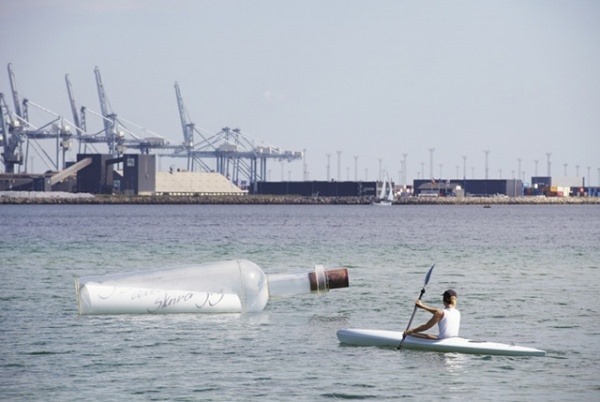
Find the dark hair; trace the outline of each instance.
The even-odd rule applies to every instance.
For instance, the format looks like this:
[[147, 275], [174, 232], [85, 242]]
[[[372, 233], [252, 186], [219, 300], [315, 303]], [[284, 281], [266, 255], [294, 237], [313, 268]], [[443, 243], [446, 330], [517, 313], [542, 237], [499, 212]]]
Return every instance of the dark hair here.
[[453, 296], [456, 297], [457, 297], [457, 292], [452, 289], [447, 289], [443, 294], [443, 298], [444, 302], [449, 303], [451, 302]]

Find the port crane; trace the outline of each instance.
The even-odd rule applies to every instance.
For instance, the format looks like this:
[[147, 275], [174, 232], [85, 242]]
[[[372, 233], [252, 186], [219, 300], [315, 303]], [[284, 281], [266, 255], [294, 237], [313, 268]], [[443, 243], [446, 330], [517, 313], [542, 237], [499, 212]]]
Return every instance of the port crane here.
[[[109, 149], [109, 153], [114, 156], [118, 156], [123, 154], [127, 148], [137, 149], [142, 153], [148, 154], [151, 148], [156, 148], [160, 149], [169, 147], [169, 142], [165, 138], [161, 136], [122, 118], [118, 118], [116, 113], [111, 110], [101, 77], [99, 68], [96, 66], [94, 70], [96, 81], [102, 117], [104, 127], [102, 139], [107, 143]], [[150, 133], [152, 137], [141, 138], [135, 134], [132, 130], [128, 129], [125, 123], [136, 128], [144, 131]], [[133, 138], [126, 138], [126, 133]]]
[[[2, 144], [3, 148], [2, 157], [6, 173], [15, 173], [15, 167], [24, 165], [24, 171], [27, 172], [27, 163], [30, 149], [37, 153], [51, 170], [61, 170], [60, 153], [62, 149], [62, 165], [64, 169], [66, 152], [72, 147], [70, 122], [59, 115], [26, 98], [21, 101], [12, 67], [10, 62], [7, 66], [15, 112], [11, 112], [3, 96], [0, 98], [1, 110]], [[54, 116], [52, 120], [38, 127], [31, 122], [29, 115], [29, 106], [33, 106], [42, 111]], [[43, 140], [51, 139], [56, 141], [56, 156], [52, 158], [36, 140]], [[22, 150], [25, 143], [25, 151]]]
[[[2, 159], [7, 173], [14, 173], [16, 166], [24, 165], [27, 172], [27, 156], [31, 146], [41, 156], [52, 170], [61, 170], [60, 151], [62, 150], [62, 166], [64, 170], [66, 153], [71, 148], [74, 139], [79, 144], [79, 153], [88, 153], [89, 148], [96, 154], [95, 144], [106, 144], [110, 154], [116, 157], [120, 156], [128, 149], [136, 149], [143, 153], [148, 153], [153, 149], [157, 150], [157, 157], [187, 158], [187, 171], [215, 171], [229, 178], [239, 184], [246, 180], [251, 184], [266, 180], [267, 160], [274, 160], [291, 162], [302, 158], [302, 152], [285, 150], [258, 140], [236, 128], [225, 127], [215, 134], [208, 134], [197, 129], [187, 113], [179, 85], [175, 82], [175, 88], [183, 136], [183, 143], [171, 144], [163, 137], [118, 116], [112, 111], [99, 69], [95, 67], [94, 72], [101, 112], [98, 113], [84, 106], [78, 107], [69, 75], [65, 74], [65, 80], [73, 122], [27, 99], [21, 101], [12, 69], [9, 63], [8, 69], [15, 111], [11, 112], [5, 100], [4, 95], [0, 93], [1, 124], [0, 143], [3, 149]], [[29, 119], [29, 105], [55, 116], [52, 121], [40, 127], [34, 126]], [[56, 157], [52, 157], [36, 141], [43, 139], [56, 139]], [[87, 123], [89, 114], [102, 120], [102, 128], [96, 132], [90, 132]], [[151, 137], [142, 138], [129, 129], [127, 125], [149, 133]]]
[[6, 102], [3, 93], [0, 93], [0, 138], [2, 145], [2, 159], [4, 166], [4, 171], [7, 173], [14, 173], [15, 165], [21, 165], [23, 161], [23, 152], [22, 145], [24, 140], [21, 132], [18, 128], [19, 124], [18, 120], [14, 119]]
[[[73, 139], [78, 140], [80, 153], [83, 144], [85, 153], [90, 148], [97, 153], [94, 144], [107, 144], [110, 154], [116, 156], [120, 155], [128, 148], [138, 149], [141, 153], [149, 153], [149, 149], [168, 147], [168, 141], [157, 134], [152, 133], [152, 137], [142, 138], [136, 135], [124, 125], [123, 121], [142, 130], [149, 131], [119, 117], [110, 110], [108, 100], [98, 67], [94, 69], [101, 109], [100, 114], [83, 106], [78, 110], [68, 73], [65, 78], [73, 120], [72, 122], [44, 107], [26, 98], [22, 100], [18, 91], [14, 72], [10, 63], [7, 67], [15, 112], [11, 111], [3, 95], [0, 98], [1, 111], [0, 140], [2, 147], [2, 159], [5, 173], [14, 173], [17, 167], [24, 166], [24, 173], [28, 170], [27, 163], [31, 149], [38, 154], [47, 167], [51, 170], [57, 171], [66, 168], [66, 153], [73, 147]], [[40, 126], [34, 125], [31, 120], [29, 110], [31, 106], [53, 116], [51, 121]], [[96, 133], [88, 133], [86, 125], [86, 114], [92, 114], [100, 118], [103, 122], [103, 129]], [[37, 141], [51, 139], [56, 140], [56, 153], [53, 157]], [[131, 137], [126, 139], [126, 133]]]
[[[235, 183], [241, 184], [242, 180], [246, 179], [252, 184], [266, 180], [267, 164], [267, 159], [273, 159], [290, 162], [302, 158], [302, 152], [287, 151], [255, 139], [238, 128], [225, 127], [215, 134], [206, 136], [196, 128], [195, 124], [190, 121], [183, 99], [179, 85], [175, 82], [175, 89], [184, 140], [182, 148], [175, 150], [172, 154], [160, 156], [184, 157], [188, 159], [188, 170], [194, 170], [196, 162], [205, 171], [211, 170], [205, 160], [214, 159], [215, 171], [229, 178]], [[194, 133], [202, 139], [197, 144], [194, 140]]]
[[82, 106], [78, 111], [70, 79], [69, 74], [65, 74], [65, 81], [69, 99], [69, 103], [73, 117], [73, 120], [76, 132], [76, 137], [79, 144], [79, 149], [78, 153], [82, 153], [82, 144], [84, 148], [83, 153], [87, 153], [89, 145], [95, 152], [95, 148], [90, 144], [98, 142], [105, 142], [105, 139], [94, 136], [87, 133], [86, 114], [86, 107]]
[[[100, 107], [100, 114], [85, 106], [78, 108], [71, 82], [68, 74], [64, 75], [70, 105], [77, 134], [76, 138], [79, 142], [79, 154], [83, 145], [84, 153], [90, 148], [96, 152], [94, 144], [107, 144], [109, 154], [116, 157], [121, 155], [128, 149], [135, 149], [147, 154], [154, 148], [173, 148], [165, 138], [117, 115], [111, 110], [99, 68], [95, 67], [94, 71]], [[102, 120], [102, 129], [96, 132], [89, 132], [87, 126], [87, 119], [88, 113]], [[153, 136], [143, 138], [134, 133], [127, 125], [151, 134]]]

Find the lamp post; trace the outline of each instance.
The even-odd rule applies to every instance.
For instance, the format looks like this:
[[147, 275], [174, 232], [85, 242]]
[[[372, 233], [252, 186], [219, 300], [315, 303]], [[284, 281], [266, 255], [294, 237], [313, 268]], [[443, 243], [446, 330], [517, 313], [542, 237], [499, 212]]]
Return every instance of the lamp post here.
[[304, 181], [308, 181], [308, 168], [306, 160], [306, 149], [307, 148], [303, 149], [303, 179]]
[[408, 184], [407, 167], [407, 158], [408, 154], [407, 153], [403, 153], [402, 172], [403, 170], [403, 184], [406, 185]]
[[430, 179], [433, 179], [433, 153], [435, 149], [436, 148], [429, 148], [430, 158]]

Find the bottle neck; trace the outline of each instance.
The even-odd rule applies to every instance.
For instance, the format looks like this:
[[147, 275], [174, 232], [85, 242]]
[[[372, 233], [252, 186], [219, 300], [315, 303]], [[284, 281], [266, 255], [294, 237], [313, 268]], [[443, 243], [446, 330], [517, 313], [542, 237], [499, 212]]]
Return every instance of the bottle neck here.
[[347, 269], [343, 268], [337, 269], [327, 270], [321, 265], [315, 265], [315, 271], [310, 273], [288, 274], [271, 274], [267, 276], [269, 287], [269, 298], [290, 296], [292, 295], [314, 293], [326, 293], [331, 289], [348, 287], [349, 285]]

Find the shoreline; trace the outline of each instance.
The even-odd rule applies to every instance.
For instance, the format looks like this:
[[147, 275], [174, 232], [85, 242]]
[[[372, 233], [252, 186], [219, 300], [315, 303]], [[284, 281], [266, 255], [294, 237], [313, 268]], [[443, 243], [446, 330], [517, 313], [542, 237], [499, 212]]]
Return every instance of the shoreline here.
[[[373, 201], [372, 197], [317, 197], [258, 195], [209, 195], [171, 196], [167, 195], [143, 196], [101, 195], [63, 193], [14, 192], [0, 192], [0, 205], [48, 205], [52, 204], [63, 205], [370, 205]], [[413, 205], [479, 205], [483, 206], [502, 205], [600, 205], [600, 197], [529, 197], [404, 197], [395, 201], [392, 206]]]

